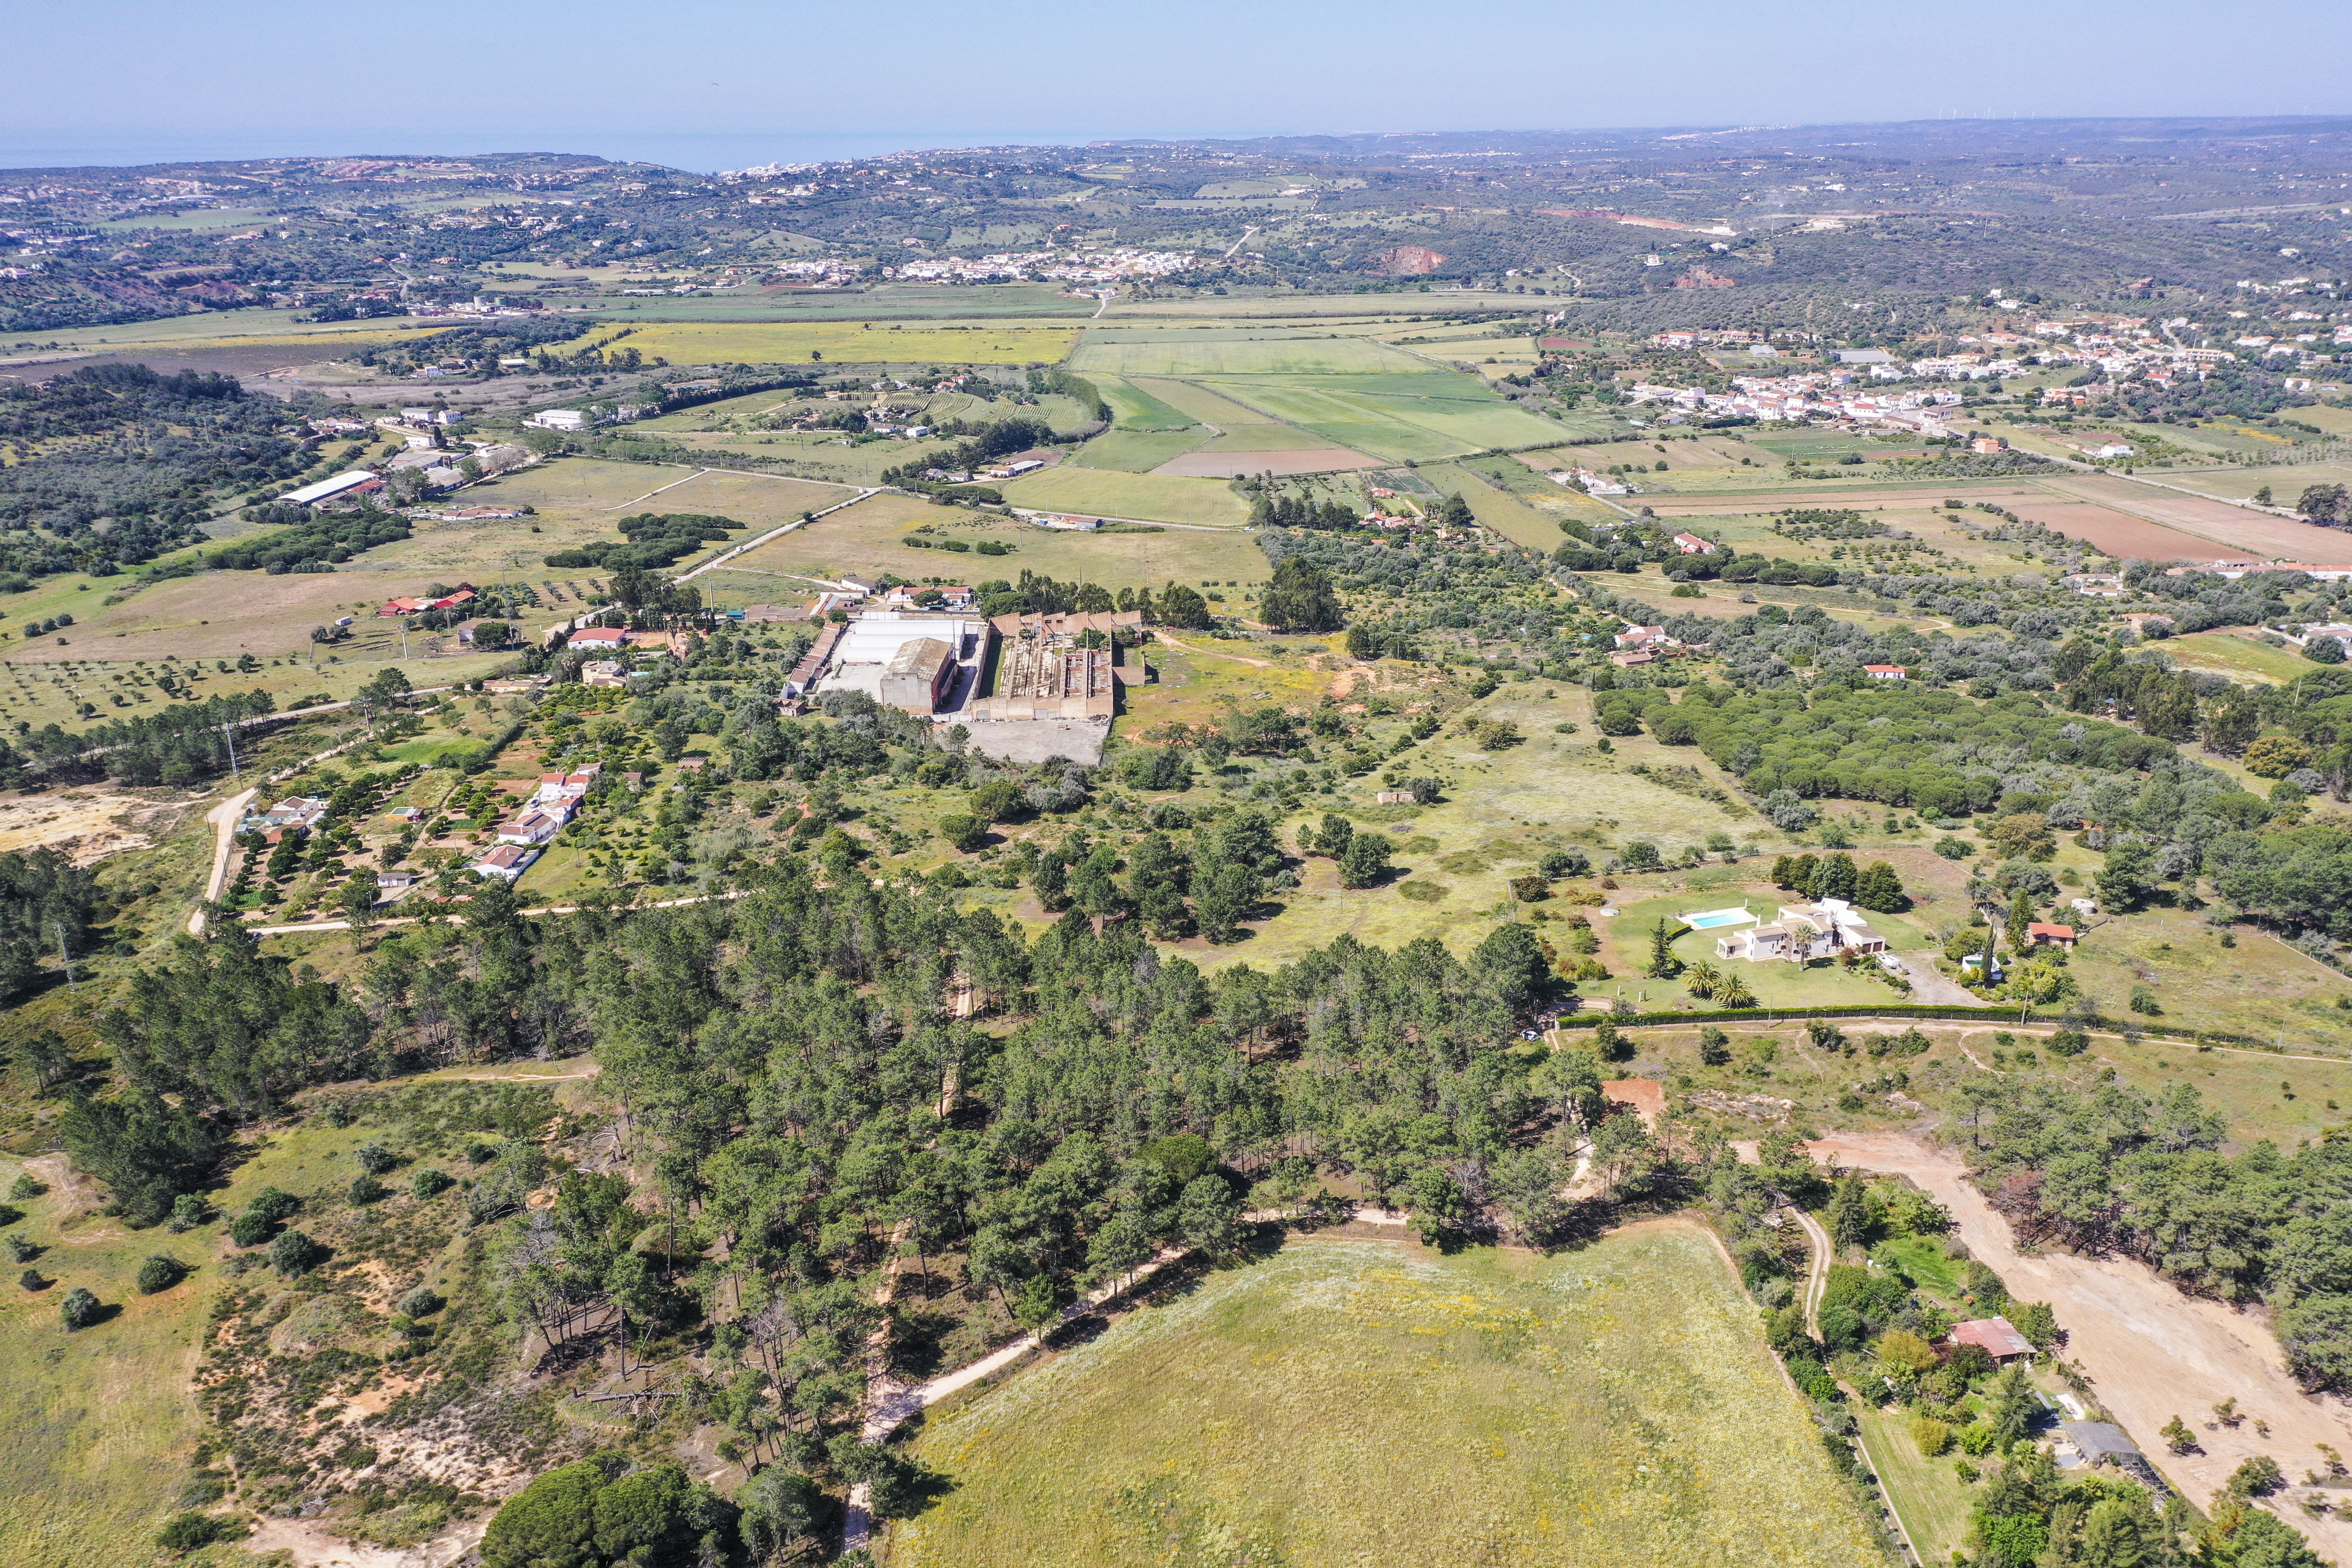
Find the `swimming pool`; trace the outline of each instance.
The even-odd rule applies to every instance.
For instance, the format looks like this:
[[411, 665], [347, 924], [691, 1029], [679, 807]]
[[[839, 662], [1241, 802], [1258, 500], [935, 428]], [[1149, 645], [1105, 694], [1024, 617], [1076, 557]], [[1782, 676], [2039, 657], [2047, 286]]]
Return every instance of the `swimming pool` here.
[[1759, 918], [1744, 908], [1717, 910], [1691, 914], [1685, 914], [1677, 917], [1683, 923], [1696, 930], [1706, 930], [1723, 926], [1751, 922]]

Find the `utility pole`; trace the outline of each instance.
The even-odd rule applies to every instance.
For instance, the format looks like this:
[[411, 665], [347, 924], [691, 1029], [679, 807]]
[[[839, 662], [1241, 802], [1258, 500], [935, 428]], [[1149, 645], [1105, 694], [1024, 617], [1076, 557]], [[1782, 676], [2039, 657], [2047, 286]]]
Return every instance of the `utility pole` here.
[[232, 765], [233, 785], [237, 792], [241, 792], [241, 779], [235, 748], [235, 731], [237, 726], [236, 721], [232, 720], [225, 728], [226, 731], [229, 756]]

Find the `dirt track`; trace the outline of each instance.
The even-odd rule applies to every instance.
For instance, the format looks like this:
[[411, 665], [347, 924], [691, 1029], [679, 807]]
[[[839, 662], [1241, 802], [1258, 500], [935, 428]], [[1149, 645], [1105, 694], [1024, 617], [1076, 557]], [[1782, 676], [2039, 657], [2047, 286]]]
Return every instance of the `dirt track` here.
[[[2099, 1401], [2107, 1406], [2169, 1481], [2202, 1507], [2242, 1460], [2259, 1454], [2273, 1458], [2292, 1481], [2322, 1466], [2316, 1444], [2352, 1445], [2352, 1412], [2342, 1400], [2305, 1396], [2288, 1374], [2263, 1315], [2184, 1295], [2137, 1262], [2018, 1253], [2008, 1224], [1966, 1180], [1958, 1159], [1899, 1134], [1835, 1136], [1809, 1145], [1818, 1159], [1911, 1176], [1956, 1215], [1959, 1236], [1973, 1256], [1999, 1273], [2018, 1300], [2048, 1301], [2069, 1337], [2065, 1353], [2083, 1367]], [[2291, 1505], [2278, 1510], [2324, 1555], [2352, 1563], [2352, 1523], [2334, 1517], [2311, 1521]], [[2167, 1451], [2159, 1430], [2176, 1415], [2194, 1428], [2205, 1452], [2179, 1458]], [[2246, 1419], [2237, 1429], [2205, 1430], [2213, 1404], [2234, 1397]], [[2267, 1420], [2271, 1437], [2257, 1436], [2252, 1421]]]

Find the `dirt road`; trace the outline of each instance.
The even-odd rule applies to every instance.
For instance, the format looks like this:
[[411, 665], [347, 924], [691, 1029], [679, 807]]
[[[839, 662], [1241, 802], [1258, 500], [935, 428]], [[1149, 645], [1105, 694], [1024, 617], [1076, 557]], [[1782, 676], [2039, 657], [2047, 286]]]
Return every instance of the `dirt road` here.
[[[2316, 1445], [2352, 1446], [2352, 1412], [2342, 1400], [2305, 1396], [2287, 1372], [2263, 1315], [2184, 1295], [2138, 1262], [2056, 1255], [2020, 1256], [2007, 1221], [1969, 1184], [1958, 1158], [1897, 1133], [1830, 1138], [1810, 1145], [1815, 1155], [1844, 1165], [1908, 1175], [1951, 1210], [1971, 1255], [1999, 1273], [2018, 1300], [2048, 1301], [2069, 1338], [2065, 1354], [2080, 1363], [2098, 1400], [2111, 1410], [2168, 1481], [2202, 1507], [2244, 1458], [2267, 1454], [2293, 1479], [2322, 1466]], [[2312, 1521], [2290, 1505], [2278, 1510], [2324, 1555], [2352, 1563], [2352, 1523], [2334, 1517]], [[2205, 1451], [2182, 1457], [2168, 1453], [2159, 1431], [2176, 1415], [2193, 1428]], [[2204, 1430], [2215, 1404], [2234, 1397], [2247, 1420], [2239, 1428]], [[2253, 1430], [2257, 1417], [2271, 1426], [2267, 1440]]]
[[227, 876], [236, 829], [245, 811], [258, 792], [256, 787], [231, 797], [207, 814], [205, 820], [215, 828], [215, 856], [201, 905], [190, 916], [187, 928], [191, 934], [202, 935], [205, 926], [204, 906], [217, 902]]

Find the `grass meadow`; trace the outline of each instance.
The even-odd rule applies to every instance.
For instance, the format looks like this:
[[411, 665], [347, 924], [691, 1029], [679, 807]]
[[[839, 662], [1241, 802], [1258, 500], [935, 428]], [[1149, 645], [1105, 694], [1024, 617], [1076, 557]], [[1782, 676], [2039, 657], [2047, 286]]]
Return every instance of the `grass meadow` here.
[[[1262, 580], [1268, 569], [1252, 537], [1236, 531], [1109, 532], [1087, 534], [1051, 531], [897, 495], [877, 495], [771, 542], [697, 579], [708, 601], [729, 608], [751, 603], [803, 603], [820, 590], [809, 578], [832, 579], [849, 572], [974, 584], [996, 578], [1015, 579], [1024, 568], [1055, 579], [1158, 589], [1169, 581], [1197, 583], [1204, 579]], [[922, 524], [945, 531], [948, 537], [971, 542], [992, 541], [1012, 546], [1007, 556], [907, 548], [900, 540]]]
[[1972, 1500], [1970, 1484], [1961, 1481], [1953, 1468], [1957, 1451], [1933, 1460], [1923, 1456], [1909, 1431], [1909, 1418], [1903, 1414], [1859, 1407], [1856, 1412], [1864, 1447], [1924, 1563], [1948, 1563], [1966, 1544]]
[[1773, 1564], [1850, 1568], [1879, 1554], [1757, 1331], [1755, 1313], [1712, 1240], [1695, 1223], [1646, 1224], [1552, 1259], [1479, 1248], [1447, 1258], [1394, 1243], [1311, 1240], [1205, 1279], [931, 1424], [916, 1448], [954, 1488], [926, 1513], [892, 1528], [890, 1568], [1382, 1563]]

